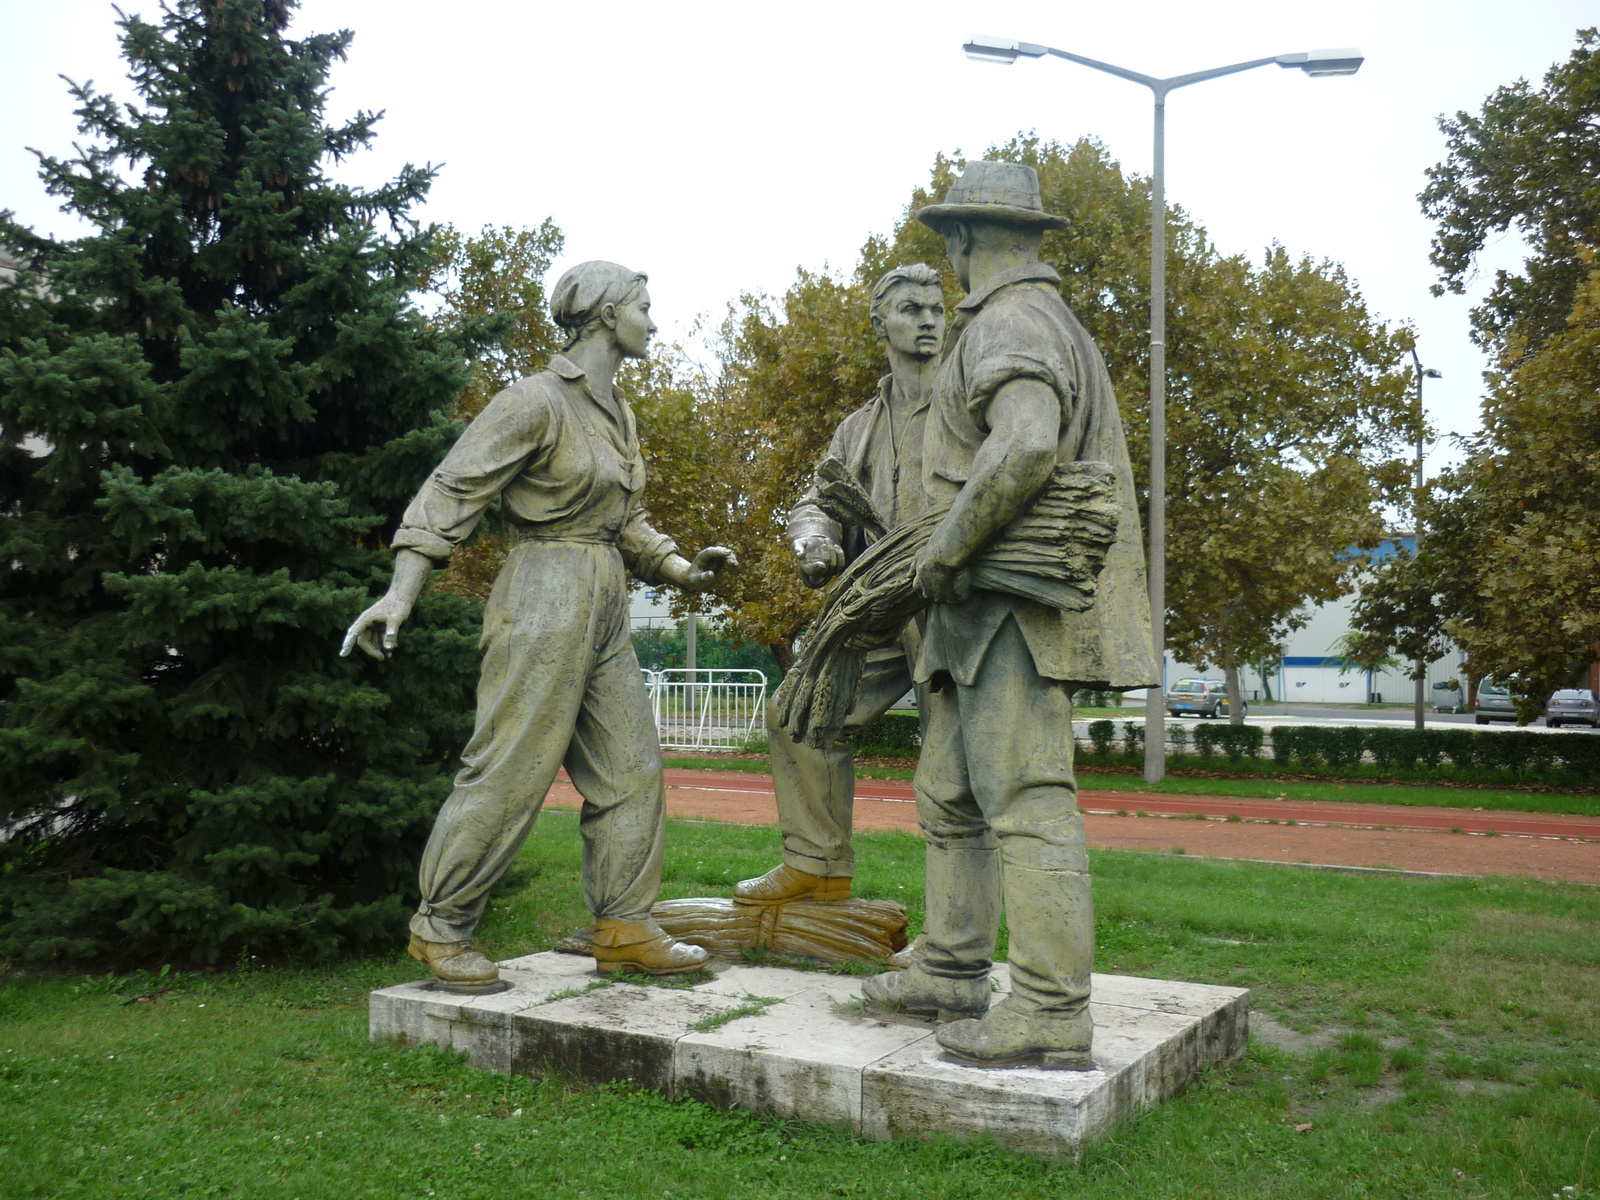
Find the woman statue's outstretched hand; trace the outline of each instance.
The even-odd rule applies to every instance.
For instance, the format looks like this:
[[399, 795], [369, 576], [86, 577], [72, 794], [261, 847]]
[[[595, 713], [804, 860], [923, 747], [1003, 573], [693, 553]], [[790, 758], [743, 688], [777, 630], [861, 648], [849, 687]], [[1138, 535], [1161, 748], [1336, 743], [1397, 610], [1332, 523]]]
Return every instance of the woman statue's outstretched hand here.
[[380, 660], [386, 658], [396, 647], [399, 628], [411, 613], [411, 603], [402, 604], [392, 593], [387, 595], [364, 611], [349, 628], [340, 651], [341, 657], [348, 657], [356, 646], [369, 656]]
[[720, 546], [712, 546], [701, 550], [691, 562], [677, 555], [672, 555], [663, 566], [660, 573], [665, 581], [689, 591], [701, 591], [708, 587], [724, 569], [738, 566], [738, 560], [733, 550]]
[[349, 656], [358, 645], [368, 656], [382, 660], [395, 650], [400, 626], [409, 616], [431, 569], [431, 563], [424, 555], [403, 548], [397, 553], [394, 576], [384, 597], [364, 611], [349, 627], [340, 651], [342, 657]]

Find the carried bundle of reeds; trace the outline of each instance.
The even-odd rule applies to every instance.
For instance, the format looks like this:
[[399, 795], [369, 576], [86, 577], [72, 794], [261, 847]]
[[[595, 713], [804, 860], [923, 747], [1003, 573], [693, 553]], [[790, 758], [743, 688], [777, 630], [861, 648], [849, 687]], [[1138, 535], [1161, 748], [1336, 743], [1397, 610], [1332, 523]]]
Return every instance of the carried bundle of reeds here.
[[[907, 911], [897, 903], [854, 898], [823, 902], [799, 900], [769, 905], [742, 905], [726, 898], [693, 898], [656, 902], [650, 913], [673, 938], [704, 948], [724, 959], [737, 962], [743, 950], [768, 950], [781, 955], [835, 963], [864, 959], [887, 959], [906, 946]], [[592, 954], [592, 926], [578, 930], [557, 943], [556, 950], [576, 954]]]
[[[858, 690], [866, 653], [894, 642], [908, 619], [928, 603], [912, 586], [915, 560], [949, 509], [948, 503], [928, 509], [920, 517], [882, 535], [831, 584], [794, 668], [787, 674], [776, 696], [780, 722], [795, 739], [818, 747], [837, 741]], [[1089, 609], [1107, 552], [1115, 539], [1120, 513], [1114, 468], [1101, 462], [1076, 462], [1059, 466], [1037, 498], [980, 552], [968, 566], [972, 587], [1030, 598], [1066, 612]], [[883, 527], [861, 489], [830, 462], [818, 469], [819, 505], [837, 520], [876, 532]]]

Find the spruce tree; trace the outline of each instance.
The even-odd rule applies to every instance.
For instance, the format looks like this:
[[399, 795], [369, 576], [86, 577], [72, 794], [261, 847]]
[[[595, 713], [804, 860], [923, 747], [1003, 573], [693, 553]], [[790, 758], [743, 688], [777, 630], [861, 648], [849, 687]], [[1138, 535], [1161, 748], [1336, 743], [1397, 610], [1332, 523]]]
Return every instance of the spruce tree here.
[[408, 498], [460, 428], [448, 420], [487, 324], [430, 330], [409, 299], [428, 264], [431, 234], [408, 215], [429, 190], [433, 169], [409, 167], [375, 191], [341, 184], [329, 171], [372, 141], [377, 113], [329, 126], [323, 114], [330, 68], [351, 42], [350, 32], [289, 38], [290, 0], [174, 0], [156, 24], [122, 16], [121, 41], [137, 103], [124, 105], [89, 85], [71, 87], [86, 142], [67, 160], [40, 156], [44, 184], [92, 228], [77, 240], [43, 239], [0, 213], [0, 240], [25, 268], [0, 299], [0, 954], [31, 959], [173, 955], [211, 962], [246, 950], [323, 954], [398, 935], [415, 892], [415, 862], [471, 723], [478, 609], [445, 593], [424, 596], [395, 657], [381, 666], [336, 657], [344, 627], [388, 581], [387, 541]]

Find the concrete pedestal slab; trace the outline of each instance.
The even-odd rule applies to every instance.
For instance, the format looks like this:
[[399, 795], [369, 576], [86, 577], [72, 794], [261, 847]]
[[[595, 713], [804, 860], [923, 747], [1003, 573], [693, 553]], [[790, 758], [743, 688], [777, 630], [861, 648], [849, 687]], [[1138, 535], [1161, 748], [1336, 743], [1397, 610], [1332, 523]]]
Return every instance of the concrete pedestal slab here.
[[[596, 1083], [620, 1079], [725, 1107], [838, 1124], [878, 1138], [939, 1132], [959, 1137], [986, 1134], [1018, 1150], [1047, 1156], [1067, 1155], [1118, 1120], [1169, 1098], [1203, 1067], [1238, 1057], [1248, 1042], [1248, 992], [1242, 989], [1097, 974], [1092, 980], [1096, 1070], [1076, 1072], [971, 1067], [947, 1058], [934, 1040], [932, 1022], [874, 1009], [861, 1000], [861, 978], [762, 966], [732, 965], [690, 989], [603, 982], [588, 958], [546, 952], [502, 963], [511, 990], [478, 998], [438, 992], [425, 981], [381, 989], [370, 996], [371, 1038], [463, 1050], [474, 1065], [504, 1073], [534, 1075], [549, 1065]], [[999, 963], [991, 977], [998, 993], [1010, 987], [1006, 967]]]

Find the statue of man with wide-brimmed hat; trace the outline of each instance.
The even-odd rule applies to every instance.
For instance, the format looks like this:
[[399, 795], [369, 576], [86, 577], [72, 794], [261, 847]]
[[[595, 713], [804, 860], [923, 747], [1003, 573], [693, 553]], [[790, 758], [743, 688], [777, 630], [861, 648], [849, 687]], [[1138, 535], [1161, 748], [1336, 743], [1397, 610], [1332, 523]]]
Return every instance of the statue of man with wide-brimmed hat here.
[[[1156, 683], [1137, 501], [1119, 411], [1106, 367], [1091, 338], [1060, 297], [1058, 273], [1038, 260], [1044, 234], [1068, 223], [1043, 209], [1036, 171], [1027, 165], [986, 161], [970, 164], [941, 202], [920, 209], [918, 218], [945, 236], [948, 258], [967, 295], [955, 312], [933, 389], [923, 445], [923, 483], [929, 505], [951, 505], [915, 563], [916, 588], [930, 600], [915, 676], [928, 689], [926, 734], [914, 784], [927, 850], [925, 949], [907, 970], [873, 977], [864, 987], [870, 1000], [945, 1018], [936, 1040], [953, 1057], [983, 1065], [1031, 1064], [1068, 1069], [1091, 1068], [1093, 1027], [1088, 1008], [1094, 934], [1086, 849], [1072, 766], [1071, 694], [1078, 688], [1130, 689]], [[967, 564], [1044, 490], [1057, 466], [1078, 461], [1107, 462], [1115, 474], [1120, 521], [1090, 608], [1069, 613], [1021, 596], [973, 588]], [[1002, 877], [1012, 993], [990, 1008], [989, 974], [1001, 910]]]

